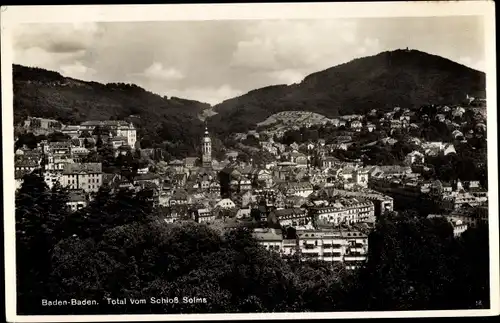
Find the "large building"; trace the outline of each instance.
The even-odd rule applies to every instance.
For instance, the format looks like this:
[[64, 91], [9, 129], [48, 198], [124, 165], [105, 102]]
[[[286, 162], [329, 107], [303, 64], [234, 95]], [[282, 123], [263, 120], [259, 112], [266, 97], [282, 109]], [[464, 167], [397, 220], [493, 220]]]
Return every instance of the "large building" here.
[[319, 191], [316, 195], [318, 199], [327, 199], [335, 197], [359, 197], [370, 201], [374, 204], [375, 210], [375, 217], [377, 217], [384, 213], [388, 211], [393, 211], [393, 198], [389, 196], [373, 190], [368, 189], [346, 190], [339, 189], [333, 188], [326, 188]]
[[359, 267], [367, 260], [368, 248], [368, 238], [366, 234], [357, 231], [349, 230], [342, 231], [338, 230], [297, 230], [296, 239], [284, 239], [281, 230], [271, 229], [255, 229], [253, 235], [260, 245], [270, 251], [278, 253], [283, 257], [297, 256], [303, 260], [319, 260], [334, 263], [344, 263], [347, 269], [354, 269]]
[[75, 163], [73, 164], [66, 164], [64, 168], [62, 176], [61, 181], [62, 186], [67, 187], [74, 190], [78, 189], [87, 192], [97, 192], [102, 184], [102, 179], [103, 175], [102, 170], [102, 163]]
[[204, 136], [202, 139], [202, 163], [203, 167], [211, 167], [212, 165], [212, 152], [211, 139], [209, 135], [208, 130], [206, 127], [205, 130]]
[[137, 132], [133, 124], [125, 121], [115, 120], [107, 120], [105, 121], [88, 121], [81, 123], [80, 127], [80, 131], [87, 131], [91, 132], [97, 127], [105, 127], [110, 130], [112, 137], [121, 137], [126, 138], [126, 144], [134, 149], [137, 138]]
[[375, 216], [375, 210], [374, 203], [368, 200], [358, 197], [343, 197], [324, 206], [318, 206], [310, 208], [311, 215], [320, 222], [328, 223], [336, 225], [343, 223], [353, 224], [358, 222], [373, 221]]

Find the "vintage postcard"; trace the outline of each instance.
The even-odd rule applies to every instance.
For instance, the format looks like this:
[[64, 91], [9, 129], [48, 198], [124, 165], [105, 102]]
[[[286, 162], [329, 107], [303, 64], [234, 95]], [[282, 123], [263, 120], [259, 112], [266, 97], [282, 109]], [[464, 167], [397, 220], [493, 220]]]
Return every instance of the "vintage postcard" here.
[[141, 321], [472, 316], [490, 316], [499, 314], [497, 126], [495, 24], [493, 1], [430, 2], [86, 6], [6, 6], [1, 9], [2, 116], [6, 308], [9, 322]]

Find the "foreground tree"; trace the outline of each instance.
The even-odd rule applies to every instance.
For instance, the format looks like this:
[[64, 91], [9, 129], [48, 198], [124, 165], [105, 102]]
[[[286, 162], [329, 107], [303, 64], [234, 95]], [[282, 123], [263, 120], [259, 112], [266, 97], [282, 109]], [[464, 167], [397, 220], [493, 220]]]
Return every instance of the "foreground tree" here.
[[[49, 286], [47, 278], [51, 270], [50, 256], [55, 245], [64, 235], [63, 223], [68, 214], [66, 206], [67, 198], [67, 192], [57, 184], [50, 190], [39, 173], [32, 173], [25, 176], [21, 187], [16, 194], [16, 212], [15, 216], [16, 222], [16, 252], [17, 288], [19, 303], [18, 311], [23, 312], [30, 303], [39, 304], [41, 299], [46, 297]], [[34, 265], [33, 259], [38, 259]]]

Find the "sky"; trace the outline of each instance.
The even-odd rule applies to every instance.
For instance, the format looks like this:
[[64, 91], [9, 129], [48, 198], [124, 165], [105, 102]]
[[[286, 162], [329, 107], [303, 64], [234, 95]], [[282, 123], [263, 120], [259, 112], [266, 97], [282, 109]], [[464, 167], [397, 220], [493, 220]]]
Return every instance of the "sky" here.
[[199, 21], [123, 22], [63, 24], [24, 24], [16, 26], [14, 33], [14, 63], [57, 71], [66, 76], [89, 81], [134, 83], [152, 92], [170, 97], [175, 96], [215, 104], [229, 98], [244, 94], [251, 90], [270, 85], [299, 83], [306, 75], [361, 57], [374, 55], [384, 51], [408, 48], [442, 56], [478, 70], [485, 71], [485, 46], [483, 21], [481, 17], [469, 16], [450, 17], [374, 18], [304, 20], [221, 20]]

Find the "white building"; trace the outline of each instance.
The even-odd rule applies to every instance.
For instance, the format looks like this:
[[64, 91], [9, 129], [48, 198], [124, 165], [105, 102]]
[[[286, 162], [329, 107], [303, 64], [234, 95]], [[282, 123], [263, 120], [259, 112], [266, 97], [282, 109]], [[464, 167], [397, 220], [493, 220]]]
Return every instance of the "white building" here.
[[421, 152], [414, 150], [416, 151], [411, 152], [405, 156], [405, 164], [407, 165], [411, 165], [416, 163], [419, 164], [423, 164], [425, 160], [425, 158], [424, 154], [420, 153]]
[[116, 137], [125, 137], [125, 144], [133, 148], [137, 140], [137, 132], [133, 124], [125, 121], [105, 120], [107, 121], [93, 121], [88, 121], [81, 123], [80, 127], [80, 131], [87, 131], [91, 132], [97, 127], [104, 127], [108, 128], [111, 132], [116, 134]]
[[298, 240], [298, 246], [301, 258], [305, 260], [321, 260], [329, 262], [341, 262], [345, 263], [347, 269], [355, 269], [361, 265], [366, 261], [368, 252], [368, 237], [364, 234], [354, 231], [322, 230], [306, 230], [297, 232]]
[[326, 206], [318, 206], [311, 208], [311, 215], [315, 217], [320, 222], [338, 225], [342, 223], [348, 223], [350, 224], [359, 222], [372, 221], [375, 216], [375, 207], [373, 202], [357, 197], [346, 198], [341, 198], [334, 202]]
[[227, 198], [225, 199], [223, 199], [216, 204], [215, 207], [215, 208], [219, 207], [225, 209], [229, 209], [234, 208], [236, 207], [235, 203], [231, 200]]
[[253, 237], [257, 240], [257, 242], [261, 245], [266, 249], [270, 251], [278, 253], [282, 253], [283, 245], [283, 238], [281, 230], [277, 229], [269, 228], [256, 228], [253, 233]]
[[311, 218], [307, 213], [306, 209], [296, 208], [290, 208], [286, 209], [279, 209], [274, 211], [274, 215], [279, 224], [283, 227], [287, 227], [290, 226], [296, 228], [304, 228], [312, 226], [312, 222]]
[[289, 182], [291, 183], [286, 183], [282, 189], [283, 193], [287, 196], [297, 196], [308, 197], [309, 195], [313, 193], [314, 189], [311, 183], [307, 182]]

